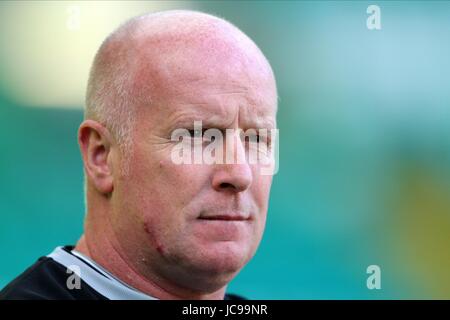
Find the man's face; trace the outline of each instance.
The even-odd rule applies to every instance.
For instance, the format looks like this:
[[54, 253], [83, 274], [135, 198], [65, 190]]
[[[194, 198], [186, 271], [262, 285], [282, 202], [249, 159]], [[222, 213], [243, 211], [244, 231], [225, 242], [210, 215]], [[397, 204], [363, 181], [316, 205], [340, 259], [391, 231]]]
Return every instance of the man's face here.
[[[193, 129], [194, 121], [202, 121], [203, 129], [214, 128], [224, 131], [228, 129], [273, 129], [276, 125], [276, 88], [271, 72], [262, 69], [260, 64], [251, 62], [243, 63], [237, 62], [233, 58], [220, 61], [195, 52], [181, 56], [164, 53], [165, 61], [159, 61], [158, 71], [152, 73], [154, 99], [151, 106], [140, 106], [133, 133], [133, 143], [131, 154], [125, 156], [129, 163], [128, 174], [115, 177], [114, 188], [116, 194], [113, 227], [122, 245], [132, 261], [140, 261], [164, 277], [178, 277], [182, 280], [187, 275], [223, 275], [223, 282], [229, 281], [249, 260], [255, 252], [263, 234], [272, 176], [260, 174], [260, 164], [174, 164], [171, 159], [171, 153], [178, 141], [171, 141], [172, 131], [180, 128]], [[245, 147], [243, 141], [235, 139], [235, 153], [243, 152]]]

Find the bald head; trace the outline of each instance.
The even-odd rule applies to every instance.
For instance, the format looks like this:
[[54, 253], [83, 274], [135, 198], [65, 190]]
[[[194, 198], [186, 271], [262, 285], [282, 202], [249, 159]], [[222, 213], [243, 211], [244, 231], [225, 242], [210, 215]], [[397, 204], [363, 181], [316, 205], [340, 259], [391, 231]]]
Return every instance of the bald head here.
[[270, 65], [253, 41], [229, 22], [211, 15], [190, 11], [167, 11], [158, 13], [147, 14], [132, 18], [107, 37], [97, 52], [91, 70], [87, 88], [85, 118], [98, 121], [107, 127], [121, 146], [130, 146], [131, 130], [139, 107], [149, 106], [160, 101], [174, 81], [194, 81], [206, 75], [197, 75], [198, 66], [213, 73], [220, 68], [226, 68], [228, 73], [238, 73], [245, 76], [256, 71], [274, 83], [274, 78]]

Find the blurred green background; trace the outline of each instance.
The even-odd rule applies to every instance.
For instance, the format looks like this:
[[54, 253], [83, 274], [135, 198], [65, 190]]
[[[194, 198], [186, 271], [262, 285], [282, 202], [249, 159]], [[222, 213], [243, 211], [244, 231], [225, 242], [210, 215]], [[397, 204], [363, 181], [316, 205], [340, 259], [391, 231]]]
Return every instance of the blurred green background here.
[[[450, 298], [450, 2], [284, 1], [93, 2], [63, 1], [59, 2], [0, 2], [0, 288], [5, 285], [42, 255], [46, 255], [59, 245], [74, 244], [81, 233], [84, 214], [82, 164], [76, 140], [76, 131], [82, 119], [83, 100], [89, 67], [96, 50], [105, 36], [126, 19], [145, 12], [176, 8], [201, 10], [218, 15], [237, 25], [259, 45], [273, 66], [279, 87], [280, 169], [274, 179], [266, 232], [257, 255], [230, 285], [230, 291], [252, 298], [283, 299], [365, 299]], [[373, 264], [381, 267], [381, 290], [368, 290], [366, 268]], [[369, 4], [377, 4], [381, 10], [381, 30], [369, 30], [366, 25]]]

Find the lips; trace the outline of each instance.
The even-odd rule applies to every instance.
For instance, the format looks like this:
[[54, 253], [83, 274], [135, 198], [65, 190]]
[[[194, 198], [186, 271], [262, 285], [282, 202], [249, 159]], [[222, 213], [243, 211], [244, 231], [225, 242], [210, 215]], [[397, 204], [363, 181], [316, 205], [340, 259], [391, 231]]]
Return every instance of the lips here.
[[203, 215], [199, 217], [200, 220], [217, 221], [245, 221], [250, 219], [251, 218], [247, 215], [241, 214], [221, 214], [217, 215]]

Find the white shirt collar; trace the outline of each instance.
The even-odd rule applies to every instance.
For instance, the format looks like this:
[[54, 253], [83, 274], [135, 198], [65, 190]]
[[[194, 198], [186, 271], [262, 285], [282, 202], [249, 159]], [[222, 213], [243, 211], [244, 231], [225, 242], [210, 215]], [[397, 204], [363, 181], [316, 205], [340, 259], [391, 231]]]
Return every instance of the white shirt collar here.
[[113, 300], [158, 300], [130, 286], [117, 278], [95, 262], [89, 258], [74, 250], [69, 252], [64, 249], [64, 247], [58, 247], [50, 254], [46, 256], [50, 258], [69, 269], [74, 269], [74, 265], [80, 271], [79, 275], [81, 279], [96, 291], [108, 299]]

